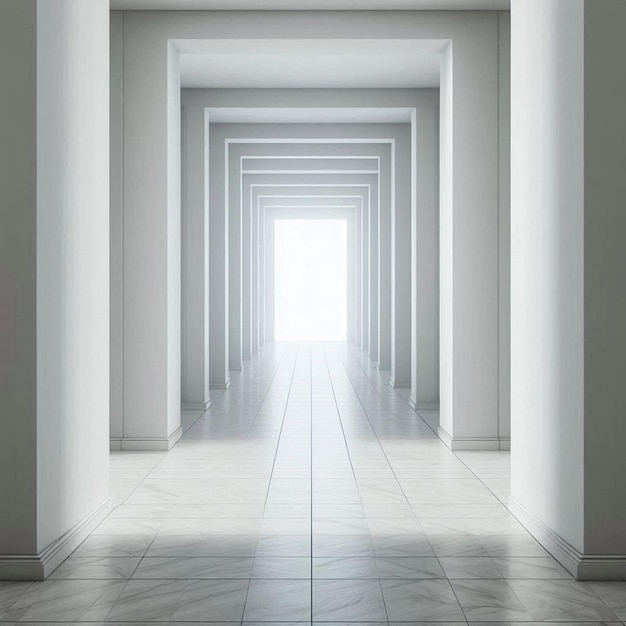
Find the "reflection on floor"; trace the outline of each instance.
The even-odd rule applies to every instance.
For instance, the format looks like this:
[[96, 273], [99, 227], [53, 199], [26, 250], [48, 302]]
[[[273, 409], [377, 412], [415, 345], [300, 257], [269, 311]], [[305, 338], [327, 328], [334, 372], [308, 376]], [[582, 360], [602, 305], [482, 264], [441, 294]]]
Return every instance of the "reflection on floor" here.
[[450, 623], [514, 622], [617, 623], [626, 619], [626, 583], [576, 583], [509, 514], [505, 505], [508, 486], [508, 453], [452, 453], [434, 436], [435, 414], [416, 415], [398, 392], [391, 389], [361, 352], [341, 344], [289, 344], [266, 347], [205, 414], [186, 415], [187, 434], [170, 453], [113, 453], [111, 482], [117, 505], [109, 517], [46, 582], [0, 584], [0, 618], [3, 622], [166, 623], [254, 622], [351, 623], [427, 622]]

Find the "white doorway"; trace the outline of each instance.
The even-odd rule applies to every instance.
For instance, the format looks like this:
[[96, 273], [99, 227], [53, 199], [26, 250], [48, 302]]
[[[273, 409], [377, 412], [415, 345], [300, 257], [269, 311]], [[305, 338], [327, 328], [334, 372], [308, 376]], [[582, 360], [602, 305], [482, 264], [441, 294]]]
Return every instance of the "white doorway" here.
[[347, 275], [348, 271], [347, 232], [347, 221], [343, 219], [274, 219], [274, 338], [278, 341], [345, 341], [347, 337]]

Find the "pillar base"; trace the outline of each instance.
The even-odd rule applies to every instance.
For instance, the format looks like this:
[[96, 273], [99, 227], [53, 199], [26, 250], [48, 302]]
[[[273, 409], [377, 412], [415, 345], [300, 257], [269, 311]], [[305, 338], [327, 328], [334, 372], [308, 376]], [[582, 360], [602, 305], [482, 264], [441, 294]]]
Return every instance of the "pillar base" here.
[[229, 379], [223, 383], [210, 383], [209, 385], [209, 389], [224, 390], [228, 389], [230, 386], [230, 379]]
[[439, 402], [416, 402], [413, 398], [409, 398], [408, 403], [411, 407], [413, 409], [417, 412], [421, 410], [428, 411], [439, 411], [440, 407]]
[[445, 430], [439, 427], [437, 433], [439, 437], [446, 445], [450, 450], [457, 451], [501, 451], [510, 450], [510, 438], [501, 438], [497, 437], [491, 438], [486, 437], [482, 438], [473, 438], [467, 437], [463, 438], [450, 436]]
[[110, 512], [112, 503], [108, 499], [80, 521], [76, 525], [38, 554], [28, 555], [0, 555], [0, 580], [11, 581], [40, 581], [46, 578], [85, 540]]
[[209, 409], [211, 403], [210, 399], [205, 402], [201, 403], [197, 403], [185, 402], [181, 403], [181, 410], [200, 410], [205, 411]]
[[626, 580], [626, 555], [588, 555], [580, 552], [512, 498], [509, 501], [509, 509], [512, 514], [545, 549], [567, 570], [578, 580]]
[[393, 380], [393, 378], [389, 377], [388, 382], [389, 386], [394, 389], [406, 389], [411, 387], [410, 382], [397, 382]]
[[135, 438], [135, 437], [110, 438], [110, 450], [115, 451], [168, 451], [176, 444], [183, 434], [182, 426], [168, 437], [160, 438]]

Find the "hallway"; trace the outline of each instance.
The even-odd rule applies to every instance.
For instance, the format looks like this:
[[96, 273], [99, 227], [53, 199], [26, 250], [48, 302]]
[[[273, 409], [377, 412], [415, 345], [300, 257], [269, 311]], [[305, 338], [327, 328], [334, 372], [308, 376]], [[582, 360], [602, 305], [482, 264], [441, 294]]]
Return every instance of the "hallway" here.
[[614, 622], [626, 618], [626, 591], [623, 583], [578, 583], [545, 552], [505, 509], [508, 487], [508, 452], [451, 452], [434, 434], [436, 414], [425, 412], [421, 420], [397, 392], [390, 388], [362, 353], [344, 344], [268, 344], [205, 414], [187, 412], [185, 437], [168, 453], [112, 453], [112, 489], [117, 502], [109, 518], [43, 583], [0, 583], [0, 621], [5, 622], [165, 623], [256, 622], [459, 622], [509, 621]]

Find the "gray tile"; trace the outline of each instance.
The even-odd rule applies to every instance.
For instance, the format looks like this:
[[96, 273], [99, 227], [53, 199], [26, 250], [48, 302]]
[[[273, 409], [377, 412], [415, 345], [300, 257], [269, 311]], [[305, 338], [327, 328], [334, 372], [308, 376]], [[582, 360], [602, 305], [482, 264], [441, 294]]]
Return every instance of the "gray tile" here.
[[508, 583], [527, 609], [533, 620], [558, 621], [616, 621], [616, 616], [598, 596], [594, 593], [588, 584], [573, 581], [537, 580], [510, 580]]
[[311, 582], [307, 580], [251, 580], [244, 612], [244, 621], [309, 621], [311, 616]]
[[258, 579], [305, 579], [309, 580], [311, 577], [311, 559], [308, 557], [256, 557], [254, 561], [251, 577]]
[[385, 621], [387, 617], [379, 580], [314, 580], [313, 585], [313, 619], [321, 621], [339, 621], [343, 620], [356, 621]]
[[69, 557], [50, 575], [49, 579], [126, 579], [130, 578], [142, 559], [138, 557]]
[[4, 612], [10, 608], [31, 586], [32, 583], [28, 582], [10, 582], [0, 581], [0, 619]]
[[372, 543], [376, 556], [395, 556], [399, 557], [410, 556], [435, 556], [431, 546], [427, 538], [422, 534], [403, 534], [399, 535], [372, 535]]
[[134, 574], [133, 579], [245, 579], [250, 578], [253, 562], [252, 557], [146, 557], [141, 562]]
[[483, 621], [524, 621], [534, 619], [510, 586], [507, 581], [495, 580], [454, 580], [451, 584], [468, 620]]
[[566, 579], [571, 580], [572, 576], [551, 557], [494, 557], [493, 561], [505, 579]]
[[127, 584], [119, 598], [115, 603], [107, 617], [107, 621], [138, 621], [142, 620], [157, 621], [167, 621], [171, 620], [182, 596], [187, 581], [158, 580], [154, 581], [130, 580]]
[[259, 537], [255, 552], [256, 557], [311, 557], [311, 537], [307, 535], [269, 535]]
[[103, 621], [124, 588], [125, 582], [92, 580], [53, 580], [39, 583], [34, 583], [25, 591], [2, 617], [3, 621], [38, 621], [49, 620], [58, 622], [91, 621]]
[[376, 565], [378, 570], [378, 574], [381, 579], [387, 579], [396, 578], [414, 580], [441, 578], [445, 578], [444, 571], [436, 558], [430, 557], [376, 557]]
[[148, 535], [91, 535], [76, 549], [72, 555], [74, 557], [140, 557], [144, 555], [154, 538]]
[[342, 536], [340, 535], [313, 535], [313, 557], [361, 557], [374, 556], [374, 547], [369, 536], [365, 535]]
[[465, 617], [447, 580], [422, 580], [418, 581], [398, 580], [381, 580], [383, 594], [388, 616], [389, 622], [426, 621], [463, 621]]
[[317, 579], [357, 579], [361, 578], [378, 579], [378, 572], [376, 566], [376, 560], [372, 557], [319, 557], [313, 559], [313, 577]]
[[504, 577], [500, 569], [495, 565], [494, 560], [489, 557], [440, 557], [439, 561], [446, 575], [450, 579], [502, 579]]
[[194, 621], [199, 620], [222, 621], [230, 621], [239, 622], [242, 618], [248, 590], [249, 580], [212, 580], [210, 581], [193, 581], [187, 583], [173, 615], [172, 621]]
[[617, 581], [607, 582], [593, 582], [589, 583], [589, 587], [594, 591], [596, 595], [602, 599], [607, 606], [613, 610], [617, 618], [623, 621], [626, 620], [626, 581]]

